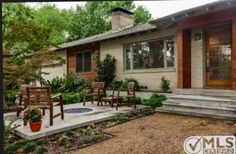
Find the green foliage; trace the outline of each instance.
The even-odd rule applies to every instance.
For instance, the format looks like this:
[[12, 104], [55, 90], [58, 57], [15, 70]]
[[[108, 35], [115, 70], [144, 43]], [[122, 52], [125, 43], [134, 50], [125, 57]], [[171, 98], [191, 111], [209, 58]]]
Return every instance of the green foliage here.
[[127, 121], [128, 120], [128, 116], [124, 114], [118, 114], [112, 118], [112, 122], [113, 121], [117, 123], [122, 123]]
[[37, 122], [41, 120], [42, 118], [41, 110], [39, 106], [36, 106], [32, 107], [28, 107], [24, 112], [24, 119], [30, 122]]
[[61, 87], [60, 88], [60, 92], [80, 92], [87, 87], [88, 83], [87, 85], [87, 81], [80, 77], [79, 75], [75, 74], [67, 74], [69, 75], [64, 75], [64, 79], [63, 77], [62, 82], [63, 83]]
[[162, 92], [168, 92], [168, 91], [170, 88], [170, 80], [168, 80], [164, 77], [162, 77], [161, 80], [161, 86]]
[[13, 123], [16, 121], [11, 121], [10, 123], [6, 125], [4, 120], [4, 146], [5, 144], [4, 148], [4, 150], [6, 146], [7, 147], [12, 141], [12, 131], [18, 127], [21, 125], [14, 125], [13, 127]]
[[152, 17], [148, 10], [142, 6], [138, 6], [135, 11], [134, 14], [135, 20], [134, 18], [135, 23], [145, 23], [149, 21]]
[[126, 78], [123, 80], [119, 80], [115, 79], [111, 82], [110, 87], [116, 89], [121, 88], [123, 90], [127, 90], [128, 84], [130, 82], [134, 82], [135, 84], [135, 89], [136, 91], [140, 91], [141, 88], [139, 84], [138, 80], [137, 80], [133, 78]]
[[59, 139], [59, 144], [63, 145], [63, 146], [68, 148], [69, 146], [70, 148], [71, 144], [69, 140], [69, 137], [65, 135], [64, 135], [60, 138]]
[[28, 142], [24, 147], [24, 152], [27, 153], [33, 152], [37, 150], [38, 146], [36, 142]]
[[3, 8], [3, 48], [4, 60], [3, 58], [4, 66], [3, 72], [4, 82], [4, 89], [13, 89], [21, 84], [27, 84], [28, 82], [37, 80], [40, 81], [44, 72], [41, 72], [42, 65], [46, 63], [57, 62], [59, 59], [58, 55], [48, 49], [55, 45], [49, 38], [52, 34], [52, 30], [50, 26], [45, 26], [39, 25], [36, 21], [34, 16], [35, 10], [27, 5], [23, 3], [4, 3]]
[[43, 27], [50, 27], [52, 30], [51, 34], [52, 33], [48, 39], [54, 44], [57, 44], [65, 42], [68, 36], [68, 32], [69, 24], [70, 23], [73, 21], [71, 20], [74, 15], [74, 12], [71, 10], [61, 9], [57, 8], [55, 4], [46, 3], [46, 4], [41, 5], [41, 7], [35, 10], [34, 16], [34, 20], [35, 20], [37, 24]]
[[[131, 99], [130, 100], [130, 101], [135, 102], [137, 104], [142, 104], [143, 102], [141, 98], [142, 97], [136, 97]], [[122, 97], [122, 101], [125, 103], [128, 103], [129, 99], [127, 96], [123, 96], [125, 97]]]
[[27, 144], [29, 141], [25, 140], [23, 140], [18, 142], [17, 142], [13, 144], [5, 145], [4, 146], [4, 154], [12, 154], [16, 153], [17, 150], [21, 148], [23, 148], [23, 146]]
[[125, 78], [123, 81], [123, 83], [121, 87], [124, 89], [127, 89], [129, 81], [130, 82], [134, 82], [134, 86], [136, 91], [140, 91], [140, 87], [139, 83], [136, 79], [132, 78]]
[[91, 127], [89, 126], [85, 128], [81, 128], [80, 131], [82, 134], [82, 135], [86, 136], [90, 136], [94, 134], [94, 133], [93, 129], [89, 128]]
[[69, 27], [69, 40], [73, 40], [83, 38], [97, 34], [105, 32], [111, 30], [111, 14], [112, 14], [111, 10], [117, 7], [121, 7], [123, 8], [134, 12], [134, 18], [135, 24], [142, 23], [143, 23], [150, 20], [151, 16], [147, 9], [146, 9], [142, 7], [137, 7], [135, 6], [133, 1], [102, 1], [98, 2], [88, 2], [83, 6], [79, 6], [77, 5], [75, 12], [74, 10], [74, 15]]
[[104, 59], [104, 60], [97, 61], [97, 71], [96, 69], [98, 76], [98, 80], [101, 81], [105, 82], [105, 86], [106, 86], [110, 85], [113, 80], [114, 80], [115, 76], [116, 66], [115, 68], [116, 59], [112, 56], [108, 54], [107, 54], [105, 58]]
[[114, 79], [111, 83], [111, 88], [117, 89], [121, 87], [123, 83], [123, 80], [118, 80]]
[[16, 105], [16, 100], [18, 96], [17, 94], [19, 93], [15, 90], [5, 90], [4, 93], [5, 99], [7, 106], [12, 106]]
[[67, 104], [79, 103], [81, 100], [82, 102], [83, 96], [82, 92], [79, 93], [65, 93], [63, 96], [64, 103]]
[[59, 93], [60, 91], [60, 89], [63, 83], [63, 79], [58, 77], [56, 77], [51, 80], [52, 81], [47, 80], [46, 85], [50, 86], [52, 94], [53, 93]]
[[143, 105], [151, 106], [152, 108], [161, 107], [162, 106], [162, 102], [168, 98], [164, 95], [154, 94], [148, 99], [144, 99]]
[[74, 74], [66, 74], [68, 75], [64, 75], [63, 78], [56, 77], [51, 80], [52, 81], [47, 81], [46, 85], [50, 86], [53, 93], [59, 93], [57, 92], [67, 93], [82, 92], [88, 85], [87, 81], [79, 76], [80, 75]]

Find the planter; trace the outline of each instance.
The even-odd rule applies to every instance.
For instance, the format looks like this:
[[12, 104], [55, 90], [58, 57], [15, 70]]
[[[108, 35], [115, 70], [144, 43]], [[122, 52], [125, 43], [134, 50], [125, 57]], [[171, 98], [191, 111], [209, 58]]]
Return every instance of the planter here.
[[42, 121], [37, 121], [39, 122], [29, 122], [30, 128], [32, 132], [36, 132], [40, 131], [41, 127], [41, 125]]

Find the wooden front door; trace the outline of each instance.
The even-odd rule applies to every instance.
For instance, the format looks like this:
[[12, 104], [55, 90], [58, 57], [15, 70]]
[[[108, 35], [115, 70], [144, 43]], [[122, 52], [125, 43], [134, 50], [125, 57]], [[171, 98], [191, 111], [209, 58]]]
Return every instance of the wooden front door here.
[[209, 87], [213, 87], [230, 88], [232, 85], [232, 80], [231, 74], [232, 76], [231, 70], [232, 72], [231, 63], [231, 47], [232, 49], [231, 42], [231, 26], [229, 25], [220, 25], [222, 26], [217, 26], [208, 28], [206, 31], [206, 86]]

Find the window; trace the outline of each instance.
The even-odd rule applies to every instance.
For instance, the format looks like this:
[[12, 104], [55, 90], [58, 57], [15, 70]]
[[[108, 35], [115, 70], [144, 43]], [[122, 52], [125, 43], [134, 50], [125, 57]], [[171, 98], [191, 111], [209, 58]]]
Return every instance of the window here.
[[124, 59], [125, 65], [125, 69], [128, 70], [142, 69], [155, 68], [161, 68], [174, 67], [174, 40], [173, 38], [169, 38], [167, 39], [150, 41], [137, 43], [132, 44], [128, 44], [124, 46], [124, 51], [125, 57], [124, 55], [125, 61]]
[[80, 53], [76, 54], [76, 72], [90, 72], [91, 70], [91, 52], [83, 52], [85, 53]]

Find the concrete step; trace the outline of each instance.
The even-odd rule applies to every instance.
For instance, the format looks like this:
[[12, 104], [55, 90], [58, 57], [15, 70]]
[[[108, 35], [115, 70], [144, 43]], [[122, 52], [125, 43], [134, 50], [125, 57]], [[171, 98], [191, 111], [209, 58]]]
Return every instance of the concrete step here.
[[236, 114], [236, 105], [228, 105], [221, 103], [223, 104], [216, 104], [210, 103], [209, 105], [200, 103], [195, 103], [194, 101], [190, 101], [186, 103], [187, 102], [183, 102], [176, 100], [169, 100], [162, 103], [166, 106], [174, 106], [185, 107], [200, 108], [215, 110], [231, 111], [234, 111]]
[[236, 120], [236, 100], [234, 100], [227, 98], [222, 98], [205, 96], [191, 95], [171, 95], [167, 100], [163, 102], [163, 107], [159, 108], [158, 107], [158, 111], [165, 112], [194, 115], [198, 116], [202, 116], [220, 119]]
[[213, 106], [217, 105], [215, 106], [224, 106], [222, 105], [231, 106], [236, 106], [236, 100], [234, 100], [226, 98], [211, 97], [207, 96], [188, 95], [174, 95], [170, 96], [168, 100], [172, 100], [184, 103], [190, 103], [202, 105], [200, 104], [204, 105], [205, 104], [207, 106], [211, 105]]
[[180, 114], [189, 115], [204, 117], [207, 117], [216, 119], [220, 119], [231, 120], [236, 121], [236, 113], [232, 114], [233, 113], [224, 113], [226, 112], [220, 113], [222, 112], [207, 109], [201, 108], [194, 108], [184, 107], [166, 106], [162, 106], [164, 107], [157, 108], [156, 111], [170, 113]]
[[236, 100], [236, 92], [235, 90], [217, 89], [174, 89], [173, 92], [174, 94], [181, 95], [195, 95], [206, 96], [219, 97], [228, 98]]

